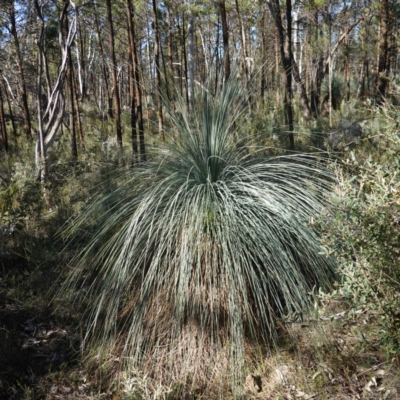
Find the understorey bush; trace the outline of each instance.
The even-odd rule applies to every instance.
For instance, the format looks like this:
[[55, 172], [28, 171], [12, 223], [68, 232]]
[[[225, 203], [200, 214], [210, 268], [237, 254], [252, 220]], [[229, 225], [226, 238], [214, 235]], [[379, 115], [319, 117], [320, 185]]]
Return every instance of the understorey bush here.
[[117, 356], [125, 369], [138, 370], [155, 380], [180, 382], [187, 387], [202, 387], [229, 375], [234, 383], [241, 378], [246, 347], [253, 344], [269, 345], [277, 339], [280, 315], [305, 312], [310, 304], [310, 293], [315, 286], [328, 287], [336, 275], [334, 263], [323, 251], [314, 221], [319, 217], [328, 201], [332, 176], [316, 156], [307, 155], [271, 156], [267, 148], [259, 147], [245, 137], [238, 119], [245, 109], [242, 99], [246, 98], [238, 83], [228, 82], [214, 96], [205, 88], [197, 95], [195, 107], [189, 113], [184, 102], [176, 103], [169, 117], [176, 129], [169, 135], [170, 143], [147, 163], [124, 172], [111, 191], [99, 194], [66, 229], [66, 236], [75, 241], [77, 237], [87, 244], [70, 263], [72, 272], [63, 290], [76, 290], [77, 300], [90, 304], [86, 317], [86, 342], [88, 347], [95, 344]]

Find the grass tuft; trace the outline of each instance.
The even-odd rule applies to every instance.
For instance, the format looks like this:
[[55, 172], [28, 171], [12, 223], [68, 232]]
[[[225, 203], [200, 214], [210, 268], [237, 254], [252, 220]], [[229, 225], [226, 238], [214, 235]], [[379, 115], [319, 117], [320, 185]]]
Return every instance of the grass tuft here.
[[310, 303], [310, 294], [314, 286], [327, 286], [335, 277], [333, 261], [323, 253], [314, 221], [322, 213], [327, 202], [332, 177], [313, 155], [268, 156], [268, 149], [252, 146], [240, 130], [239, 117], [246, 111], [241, 99], [245, 99], [240, 85], [231, 81], [218, 90], [214, 96], [203, 87], [194, 110], [188, 113], [183, 103], [178, 103], [175, 110], [170, 110], [170, 117], [176, 129], [168, 146], [148, 163], [122, 174], [112, 190], [98, 196], [66, 230], [66, 235], [74, 239], [79, 238], [89, 244], [72, 260], [73, 271], [63, 289], [78, 288], [78, 301], [88, 301], [87, 340], [99, 343], [113, 343], [121, 359], [161, 380], [174, 378], [195, 389], [213, 380], [221, 380], [221, 371], [235, 382], [241, 377], [246, 346], [250, 343], [269, 344], [276, 341], [280, 315], [306, 312]]

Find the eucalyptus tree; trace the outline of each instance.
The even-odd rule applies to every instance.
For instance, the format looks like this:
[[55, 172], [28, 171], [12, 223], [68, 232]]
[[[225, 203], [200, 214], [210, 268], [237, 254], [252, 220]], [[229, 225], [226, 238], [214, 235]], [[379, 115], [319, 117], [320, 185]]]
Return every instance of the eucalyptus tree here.
[[[48, 9], [48, 3], [44, 0], [35, 0], [34, 3], [39, 21], [38, 50], [37, 75], [37, 110], [38, 128], [36, 138], [35, 154], [37, 178], [44, 183], [47, 179], [47, 151], [51, 144], [57, 132], [62, 121], [65, 106], [64, 91], [64, 82], [68, 66], [68, 52], [74, 39], [76, 27], [76, 7], [72, 0], [63, 0], [58, 19], [58, 37], [61, 55], [61, 59], [58, 73], [52, 84], [46, 71], [47, 57], [45, 44], [46, 38], [45, 34], [47, 25], [50, 21], [45, 14]], [[43, 86], [42, 77], [45, 72], [48, 92], [49, 94], [46, 107], [43, 110], [41, 101], [43, 90]], [[70, 5], [74, 13], [74, 17], [69, 27], [68, 32], [64, 33], [64, 24]]]

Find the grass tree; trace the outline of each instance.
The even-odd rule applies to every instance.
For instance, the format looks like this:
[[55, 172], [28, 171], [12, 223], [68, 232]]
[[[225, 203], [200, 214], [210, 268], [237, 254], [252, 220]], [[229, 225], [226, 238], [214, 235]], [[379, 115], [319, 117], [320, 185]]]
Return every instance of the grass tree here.
[[73, 261], [75, 268], [66, 285], [79, 285], [79, 298], [88, 299], [88, 337], [103, 344], [111, 342], [124, 358], [137, 367], [151, 371], [168, 372], [169, 379], [210, 380], [217, 364], [237, 378], [242, 371], [242, 364], [247, 344], [271, 344], [277, 337], [277, 320], [285, 313], [305, 311], [309, 304], [309, 293], [315, 285], [327, 285], [334, 278], [334, 265], [321, 251], [318, 234], [311, 221], [319, 216], [327, 199], [330, 177], [324, 169], [318, 168], [317, 159], [309, 155], [269, 156], [268, 149], [256, 147], [240, 133], [240, 120], [243, 116], [245, 98], [239, 84], [230, 81], [213, 96], [204, 87], [198, 95], [194, 110], [188, 115], [183, 101], [170, 116], [175, 128], [166, 149], [147, 163], [123, 175], [113, 190], [99, 196], [66, 231], [74, 238], [84, 232], [90, 239], [84, 249]]

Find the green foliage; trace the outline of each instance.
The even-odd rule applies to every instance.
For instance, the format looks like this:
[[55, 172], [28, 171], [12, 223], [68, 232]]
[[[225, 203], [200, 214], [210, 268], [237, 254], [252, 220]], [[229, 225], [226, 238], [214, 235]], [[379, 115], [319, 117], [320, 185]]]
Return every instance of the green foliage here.
[[15, 252], [18, 246], [20, 238], [18, 234], [23, 231], [29, 218], [36, 218], [41, 214], [43, 207], [42, 193], [40, 183], [35, 180], [31, 169], [27, 168], [23, 163], [19, 162], [11, 163], [6, 159], [0, 167], [0, 174], [1, 178], [0, 185], [0, 254], [4, 256], [6, 253], [8, 256], [13, 247]]
[[304, 311], [309, 306], [309, 293], [315, 285], [328, 285], [334, 276], [333, 262], [323, 252], [312, 221], [322, 211], [330, 184], [330, 175], [318, 166], [317, 159], [311, 156], [270, 157], [266, 149], [243, 143], [237, 121], [244, 108], [240, 99], [245, 98], [238, 84], [228, 82], [214, 97], [204, 89], [196, 108], [189, 115], [182, 101], [170, 115], [177, 132], [167, 147], [148, 164], [123, 174], [114, 190], [98, 197], [66, 230], [66, 235], [82, 237], [82, 232], [95, 232], [87, 245], [72, 262], [75, 268], [64, 288], [83, 285], [79, 294], [80, 300], [89, 299], [92, 306], [88, 312], [88, 335], [104, 344], [115, 341], [124, 358], [143, 368], [154, 368], [195, 379], [206, 368], [210, 374], [227, 357], [230, 361], [222, 367], [235, 375], [240, 374], [246, 340], [268, 342], [276, 338], [277, 319], [282, 313]]
[[399, 236], [400, 228], [400, 141], [396, 125], [393, 119], [394, 108], [387, 107], [378, 113], [377, 117], [382, 122], [387, 120], [379, 140], [374, 142], [374, 150], [368, 155], [368, 146], [356, 153], [351, 153], [349, 158], [338, 167], [338, 176], [339, 182], [336, 198], [337, 205], [335, 215], [328, 231], [330, 245], [336, 248], [342, 268], [343, 281], [339, 291], [340, 295], [353, 302], [355, 306], [364, 308], [376, 315], [379, 336], [389, 354], [398, 354], [400, 350], [400, 271], [398, 264], [400, 253]]
[[[331, 82], [332, 107], [335, 111], [339, 107], [342, 97], [343, 89], [344, 85], [343, 80], [338, 74], [333, 74]], [[321, 92], [324, 101], [328, 101], [329, 97], [329, 80], [327, 76], [322, 83]]]

